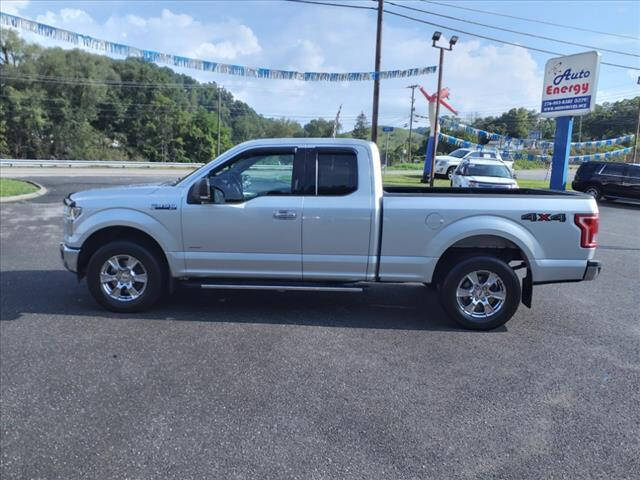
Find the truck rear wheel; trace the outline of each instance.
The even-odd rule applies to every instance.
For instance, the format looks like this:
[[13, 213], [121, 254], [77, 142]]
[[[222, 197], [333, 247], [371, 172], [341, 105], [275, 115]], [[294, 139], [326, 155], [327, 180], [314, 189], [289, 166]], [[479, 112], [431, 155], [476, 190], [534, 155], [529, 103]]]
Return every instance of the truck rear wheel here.
[[89, 262], [87, 270], [87, 281], [90, 292], [96, 301], [109, 310], [116, 312], [134, 312], [149, 309], [160, 297], [164, 288], [164, 277], [162, 265], [151, 251], [145, 247], [129, 241], [115, 241], [107, 244], [98, 249], [92, 256]]
[[477, 330], [488, 330], [496, 328], [506, 323], [513, 315], [519, 306], [521, 295], [521, 288], [519, 280], [512, 268], [506, 263], [498, 258], [487, 256], [478, 256], [464, 259], [454, 266], [445, 278], [440, 291], [440, 300], [447, 313], [458, 323], [466, 328]]

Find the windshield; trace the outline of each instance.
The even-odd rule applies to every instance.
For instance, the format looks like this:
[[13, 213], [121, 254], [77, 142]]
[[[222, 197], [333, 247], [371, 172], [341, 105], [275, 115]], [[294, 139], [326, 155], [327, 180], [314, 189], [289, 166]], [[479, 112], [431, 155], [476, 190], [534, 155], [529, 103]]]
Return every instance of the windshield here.
[[458, 149], [449, 154], [449, 156], [457, 158], [463, 158], [469, 151], [470, 150]]
[[500, 165], [478, 164], [469, 164], [467, 170], [467, 176], [479, 176], [492, 177], [509, 178], [513, 178], [509, 170], [506, 166]]

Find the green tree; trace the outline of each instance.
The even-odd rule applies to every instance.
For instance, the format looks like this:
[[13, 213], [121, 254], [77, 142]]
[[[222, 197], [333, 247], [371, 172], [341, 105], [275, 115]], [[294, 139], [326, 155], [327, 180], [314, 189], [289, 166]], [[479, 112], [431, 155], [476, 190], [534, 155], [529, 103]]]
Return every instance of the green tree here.
[[365, 140], [370, 138], [370, 127], [366, 115], [362, 111], [356, 119], [356, 123], [352, 132], [352, 137], [354, 138], [361, 139]]
[[333, 122], [320, 118], [312, 120], [304, 126], [304, 130], [305, 136], [315, 138], [328, 138], [332, 136], [333, 132]]

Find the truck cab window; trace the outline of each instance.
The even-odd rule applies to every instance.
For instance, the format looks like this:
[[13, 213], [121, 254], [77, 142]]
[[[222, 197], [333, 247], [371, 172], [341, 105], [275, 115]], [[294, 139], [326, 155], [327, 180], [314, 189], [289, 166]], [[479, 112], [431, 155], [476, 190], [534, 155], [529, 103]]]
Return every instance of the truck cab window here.
[[272, 195], [290, 195], [292, 191], [292, 182], [294, 158], [294, 153], [284, 153], [280, 154], [259, 154], [241, 157], [225, 165], [220, 169], [213, 172], [209, 177], [210, 185], [221, 190], [224, 194], [227, 202], [238, 202], [250, 200], [259, 196]]
[[357, 190], [357, 158], [355, 153], [346, 152], [336, 153], [323, 152], [318, 152], [317, 190], [317, 194], [326, 196], [337, 195], [347, 195]]

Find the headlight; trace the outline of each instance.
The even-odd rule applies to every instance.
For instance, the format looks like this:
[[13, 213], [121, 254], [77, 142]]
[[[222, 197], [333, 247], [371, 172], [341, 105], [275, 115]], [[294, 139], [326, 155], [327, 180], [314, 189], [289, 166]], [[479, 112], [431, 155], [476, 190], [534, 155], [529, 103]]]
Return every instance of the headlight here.
[[65, 204], [64, 207], [64, 217], [67, 219], [74, 221], [80, 216], [82, 212], [82, 208], [78, 206], [74, 205], [69, 205]]

